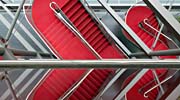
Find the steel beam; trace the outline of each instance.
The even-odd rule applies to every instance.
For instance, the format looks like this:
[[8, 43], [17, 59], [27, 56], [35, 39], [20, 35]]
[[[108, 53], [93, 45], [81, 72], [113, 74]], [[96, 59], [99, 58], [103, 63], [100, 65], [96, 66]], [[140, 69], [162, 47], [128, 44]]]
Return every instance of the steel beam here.
[[132, 54], [130, 50], [116, 37], [111, 31], [112, 30], [108, 29], [108, 28], [101, 20], [100, 22], [104, 28], [107, 32], [108, 34], [114, 41], [118, 46], [119, 47], [127, 54], [128, 57], [131, 53]]
[[91, 8], [91, 6], [89, 6], [89, 4], [84, 0], [82, 1], [81, 1], [83, 5], [87, 11], [93, 18], [94, 19], [96, 20], [97, 24], [102, 31], [104, 33], [108, 33], [104, 35], [106, 36], [107, 34], [107, 39], [110, 41], [115, 41], [112, 43], [116, 45], [117, 43], [117, 48], [125, 54], [126, 54], [126, 55], [128, 58], [131, 53], [131, 51], [129, 51], [129, 49], [118, 39], [106, 25], [99, 19], [95, 13]]
[[147, 54], [152, 51], [147, 47], [147, 46], [136, 34], [123, 20], [121, 17], [120, 19], [120, 17], [107, 3], [103, 0], [97, 0], [109, 13], [117, 22], [124, 30], [127, 30], [125, 31], [129, 33], [129, 34], [136, 42]]
[[10, 88], [10, 91], [14, 100], [18, 100], [17, 95], [16, 97], [16, 92], [13, 87], [12, 84], [12, 83], [8, 75], [7, 71], [5, 71], [4, 74], [4, 79], [8, 87], [9, 90]]
[[37, 52], [32, 51], [20, 50], [16, 49], [6, 48], [8, 49], [16, 56], [37, 56], [38, 54], [43, 57], [45, 56], [46, 57], [50, 57], [53, 55], [49, 53]]
[[3, 59], [8, 60], [16, 60], [17, 59], [10, 50], [6, 49], [4, 49]]
[[172, 91], [173, 92], [169, 94], [169, 96], [165, 99], [168, 100], [179, 100], [178, 97], [179, 97], [180, 89], [180, 84]]
[[[37, 56], [39, 55], [43, 57], [50, 57], [53, 56], [52, 54], [49, 53], [43, 53], [43, 52], [26, 51], [26, 50], [13, 49], [13, 48], [4, 48], [4, 47], [0, 47], [0, 55], [4, 55], [5, 53], [8, 53], [4, 51], [7, 51], [8, 50], [8, 52], [11, 52], [14, 56]], [[9, 54], [9, 53], [8, 54]]]
[[[121, 3], [111, 4], [112, 3], [108, 4], [110, 6], [114, 9], [120, 10], [123, 9], [129, 9], [129, 7], [130, 7], [135, 3]], [[96, 10], [98, 10], [105, 9], [99, 4], [92, 3], [94, 4], [89, 4], [91, 7], [92, 8]], [[18, 9], [19, 5], [20, 4], [3, 4], [7, 7], [12, 7], [13, 9], [14, 10]], [[180, 9], [180, 3], [176, 3], [174, 4], [173, 5], [173, 9]], [[162, 4], [163, 6], [167, 8], [169, 7], [169, 4], [163, 3]], [[32, 4], [28, 3], [30, 4], [23, 4], [26, 6], [32, 6]], [[137, 4], [138, 7], [138, 5], [141, 6], [146, 6], [146, 4]], [[1, 7], [3, 5], [1, 4], [0, 4]]]
[[103, 94], [116, 82], [119, 78], [127, 69], [121, 69], [120, 71], [116, 73], [113, 77], [107, 84], [100, 94], [99, 95], [96, 100], [100, 99]]
[[7, 43], [8, 42], [10, 37], [11, 37], [13, 29], [14, 29], [15, 25], [20, 14], [22, 8], [25, 2], [25, 0], [22, 0], [22, 2], [20, 6], [19, 6], [17, 11], [15, 15], [15, 18], [14, 18], [10, 28], [7, 34], [5, 40], [6, 38]]
[[42, 59], [44, 60], [35, 59], [37, 60], [4, 60], [0, 61], [0, 68], [180, 68], [180, 60], [174, 59], [165, 60], [149, 59], [121, 59], [111, 60], [113, 59], [105, 60], [48, 60]]
[[[148, 54], [150, 56], [167, 56], [172, 55], [176, 56], [180, 55], [180, 49], [171, 49], [169, 50], [163, 50], [157, 51], [153, 51]], [[138, 53], [133, 53], [129, 55], [133, 57], [134, 56], [135, 57], [139, 56], [143, 56], [147, 55], [143, 52], [136, 52]]]
[[180, 24], [173, 16], [166, 8], [162, 6], [160, 2], [157, 0], [143, 0], [147, 5], [147, 6], [151, 8], [161, 20], [167, 27], [170, 27], [172, 34], [173, 32], [179, 41], [180, 39]]
[[125, 100], [123, 99], [127, 92], [140, 80], [149, 69], [144, 69], [140, 71], [131, 81], [124, 89], [120, 92], [114, 100]]

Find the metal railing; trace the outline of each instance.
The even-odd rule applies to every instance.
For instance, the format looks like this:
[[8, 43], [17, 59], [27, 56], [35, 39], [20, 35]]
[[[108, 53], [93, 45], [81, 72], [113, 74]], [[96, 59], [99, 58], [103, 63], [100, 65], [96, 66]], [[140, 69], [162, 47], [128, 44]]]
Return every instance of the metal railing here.
[[[148, 98], [148, 95], [147, 94], [153, 90], [159, 87], [166, 82], [172, 78], [179, 70], [178, 70], [174, 73], [172, 74], [174, 75], [171, 75], [166, 78], [159, 83], [154, 86], [146, 91], [145, 91], [143, 95], [144, 95], [145, 98]], [[163, 92], [162, 95], [164, 94]]]
[[[158, 40], [160, 40], [159, 38], [161, 36], [165, 37], [167, 39], [178, 48], [180, 47], [172, 39], [167, 36], [166, 35], [160, 32], [162, 31], [162, 28], [164, 27], [164, 24], [161, 26], [160, 30], [158, 30], [149, 24], [149, 23], [147, 23], [148, 19], [144, 19], [143, 22], [146, 25], [151, 29], [157, 32], [158, 33], [157, 36], [153, 35], [151, 32], [149, 32], [144, 28], [143, 27], [140, 27], [143, 28], [143, 30], [145, 30], [148, 33], [154, 37], [155, 37], [155, 40], [154, 43], [152, 45], [151, 49], [154, 49], [157, 43]], [[163, 27], [162, 26], [163, 26]], [[162, 40], [161, 40], [162, 41]]]
[[[84, 44], [85, 44], [88, 49], [95, 55], [97, 59], [101, 60], [103, 59], [95, 50], [88, 42], [81, 34], [77, 28], [75, 26], [63, 12], [60, 7], [55, 3], [57, 2], [50, 2], [50, 5], [49, 5], [52, 10], [60, 21], [61, 21], [75, 34], [83, 43]], [[69, 90], [68, 89], [66, 93], [63, 93], [65, 94], [58, 99], [62, 100], [67, 99], [71, 94], [72, 93], [75, 91], [86, 78], [94, 69], [89, 69], [85, 75], [71, 88]]]
[[50, 5], [50, 7], [55, 14], [59, 20], [63, 22], [75, 35], [80, 38], [80, 39], [91, 51], [98, 59], [102, 59], [102, 58], [94, 49], [87, 41], [86, 39], [85, 41], [85, 39], [78, 30], [68, 18], [63, 12], [59, 6], [54, 2], [51, 2]]
[[127, 59], [131, 53], [131, 51], [117, 38], [105, 24], [99, 19], [95, 13], [86, 0], [83, 0], [82, 3], [85, 8], [89, 13], [95, 20], [98, 26], [101, 30], [112, 45], [115, 45], [116, 48], [121, 51], [122, 51], [125, 55], [126, 53]]

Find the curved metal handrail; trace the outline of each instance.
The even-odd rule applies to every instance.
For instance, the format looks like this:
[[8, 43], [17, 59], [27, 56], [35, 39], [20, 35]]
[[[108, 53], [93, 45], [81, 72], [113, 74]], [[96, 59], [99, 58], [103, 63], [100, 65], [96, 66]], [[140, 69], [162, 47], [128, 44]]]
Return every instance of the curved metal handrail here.
[[59, 100], [64, 100], [68, 98], [71, 94], [72, 93], [77, 89], [80, 85], [87, 77], [94, 69], [89, 69], [85, 75], [76, 83], [78, 84], [76, 84], [69, 90], [65, 93], [63, 93], [65, 94], [58, 99]]
[[[167, 36], [159, 31], [151, 25], [148, 23], [147, 24], [148, 19], [147, 18], [143, 20], [143, 23], [146, 25], [150, 28], [159, 33], [160, 32], [160, 36], [161, 35], [170, 41], [178, 48], [180, 47], [172, 40], [172, 39]], [[154, 36], [155, 35], [151, 34], [152, 35]], [[160, 37], [156, 38], [159, 39], [159, 38]], [[147, 30], [146, 29], [146, 31], [147, 31]], [[148, 31], [148, 33], [149, 33], [149, 32]], [[154, 47], [155, 47], [155, 46], [154, 45]]]
[[57, 2], [50, 2], [49, 7], [50, 5], [50, 7], [58, 18], [58, 19], [64, 23], [74, 34], [80, 38], [83, 43], [87, 46], [96, 57], [96, 58], [101, 59], [103, 58], [94, 50], [94, 49], [80, 33], [78, 30], [68, 18], [63, 12], [60, 7], [55, 3]]
[[[149, 85], [156, 81], [156, 79], [154, 79], [144, 85], [139, 89], [139, 93], [140, 91], [142, 94], [142, 90]], [[160, 74], [162, 75], [158, 75], [158, 78], [160, 78], [165, 74]]]
[[[50, 2], [50, 4], [49, 5], [52, 10], [58, 18], [58, 19], [64, 23], [74, 34], [80, 38], [83, 43], [87, 46], [96, 57], [97, 59], [101, 60], [103, 59], [95, 50], [87, 41], [81, 34], [78, 30], [74, 25], [63, 12], [59, 6], [58, 6], [56, 2]], [[72, 87], [71, 89], [67, 90], [66, 94], [65, 92], [64, 95], [59, 98], [59, 100], [63, 100], [68, 98], [71, 94], [72, 93], [75, 91], [86, 78], [94, 69], [89, 69], [85, 75], [73, 86]]]
[[153, 90], [161, 85], [166, 82], [174, 76], [179, 70], [177, 70], [174, 74], [168, 77], [156, 85], [151, 88], [145, 92], [144, 92], [143, 96], [146, 98], [148, 98], [148, 95], [147, 94]]

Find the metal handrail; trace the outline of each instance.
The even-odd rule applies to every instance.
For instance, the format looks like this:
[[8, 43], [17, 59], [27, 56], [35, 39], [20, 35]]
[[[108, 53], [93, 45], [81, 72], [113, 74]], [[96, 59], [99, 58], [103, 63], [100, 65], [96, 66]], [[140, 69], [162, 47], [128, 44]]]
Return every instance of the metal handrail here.
[[132, 68], [136, 69], [141, 68], [169, 68], [171, 69], [176, 68], [180, 68], [180, 60], [176, 59], [166, 59], [162, 60], [154, 59], [115, 59], [91, 60], [67, 60], [43, 59], [35, 59], [37, 60], [31, 59], [33, 60], [1, 60], [0, 63], [0, 68]]
[[[63, 22], [74, 34], [75, 32], [75, 35], [79, 37], [83, 43], [87, 46], [96, 57], [97, 59], [102, 60], [102, 58], [95, 50], [87, 41], [80, 33], [79, 31], [74, 25], [63, 12], [60, 7], [55, 3], [57, 2], [50, 2], [50, 6], [49, 4], [50, 7], [53, 11], [59, 20]], [[63, 100], [69, 97], [71, 93], [73, 93], [80, 85], [86, 78], [94, 69], [89, 69], [89, 71], [87, 71], [87, 73], [77, 82], [78, 83], [74, 85], [76, 86], [73, 86], [70, 90], [66, 91], [68, 92], [66, 93], [58, 99]]]
[[[85, 39], [80, 33], [78, 30], [68, 18], [63, 12], [60, 7], [55, 3], [57, 2], [51, 2], [49, 6], [50, 6], [50, 7], [53, 11], [59, 20], [61, 20], [74, 34], [75, 32], [75, 35], [79, 37], [81, 40], [91, 51], [98, 59], [102, 59], [102, 58], [94, 49]], [[55, 7], [57, 8], [54, 8]]]
[[99, 99], [100, 99], [105, 92], [113, 85], [111, 84], [114, 84], [117, 80], [127, 69], [123, 68], [125, 69], [120, 69], [113, 77], [108, 83], [105, 87], [96, 98]]
[[[114, 43], [118, 50], [119, 49], [121, 52], [123, 49], [123, 53], [128, 57], [131, 53], [131, 51], [117, 38], [105, 24], [100, 20], [94, 12], [91, 7], [86, 0], [83, 0], [83, 3], [87, 5], [87, 8], [84, 4], [85, 9], [89, 12], [91, 12], [89, 14], [95, 19], [99, 26], [99, 27], [101, 30], [109, 35], [108, 38], [110, 36], [110, 39], [109, 38], [106, 39], [109, 39], [112, 44], [111, 40], [110, 40], [111, 38], [114, 42], [113, 41], [113, 45]], [[108, 2], [109, 0], [106, 1]]]
[[149, 54], [147, 53], [151, 52], [151, 48], [150, 50], [147, 45], [140, 39], [130, 27], [126, 24], [122, 18], [120, 18], [118, 14], [108, 5], [107, 4], [104, 0], [97, 0], [109, 13], [118, 23], [122, 28], [126, 30], [133, 39], [135, 39], [135, 40], [137, 43], [145, 52], [145, 53]]
[[67, 93], [66, 92], [64, 96], [62, 96], [57, 100], [64, 100], [70, 96], [70, 94], [74, 92], [80, 85], [87, 77], [94, 69], [91, 69], [88, 71], [87, 72], [77, 83], [78, 84], [75, 84]]
[[[180, 47], [170, 38], [164, 34], [159, 31], [148, 23], [145, 21], [149, 21], [148, 20], [147, 18], [143, 20], [144, 24], [146, 25], [155, 31], [159, 33], [161, 34], [159, 35], [161, 35], [170, 41], [178, 48]], [[153, 48], [156, 46], [153, 44], [152, 47]], [[160, 37], [156, 38], [156, 39], [160, 39], [158, 38]], [[156, 41], [156, 40], [155, 39], [155, 41]]]
[[[162, 24], [156, 38], [153, 45], [152, 46], [153, 49], [156, 45], [158, 40], [158, 38], [159, 38], [164, 27], [164, 24]], [[168, 11], [170, 11], [172, 7], [172, 5], [175, 0], [173, 0], [170, 4], [169, 9], [168, 7]], [[169, 3], [169, 0], [168, 1]]]
[[153, 90], [161, 85], [166, 82], [174, 76], [179, 70], [177, 70], [174, 74], [168, 77], [156, 85], [151, 88], [145, 92], [144, 93], [144, 97], [147, 98], [148, 98], [148, 95], [147, 94]]
[[[139, 92], [142, 92], [144, 88], [145, 88], [151, 84], [155, 81], [157, 80], [155, 79], [152, 80], [144, 85], [139, 89]], [[158, 75], [158, 78], [160, 78], [165, 74], [160, 74], [162, 75]]]

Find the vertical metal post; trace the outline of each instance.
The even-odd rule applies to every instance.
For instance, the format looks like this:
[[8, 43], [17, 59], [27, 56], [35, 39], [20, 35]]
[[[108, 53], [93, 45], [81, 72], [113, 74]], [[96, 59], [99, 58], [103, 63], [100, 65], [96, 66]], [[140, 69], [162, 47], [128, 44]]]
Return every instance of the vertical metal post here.
[[13, 89], [12, 84], [9, 78], [7, 71], [3, 72], [5, 73], [4, 76], [5, 81], [8, 87], [9, 88], [12, 95], [14, 99], [14, 100], [18, 100], [18, 99], [15, 92], [14, 87]]
[[12, 34], [12, 32], [14, 28], [18, 18], [20, 14], [22, 8], [25, 2], [25, 0], [22, 0], [22, 2], [18, 8], [17, 13], [16, 11], [15, 17], [11, 25], [10, 29], [9, 29], [5, 39], [6, 39], [6, 44], [8, 44], [8, 42]]

